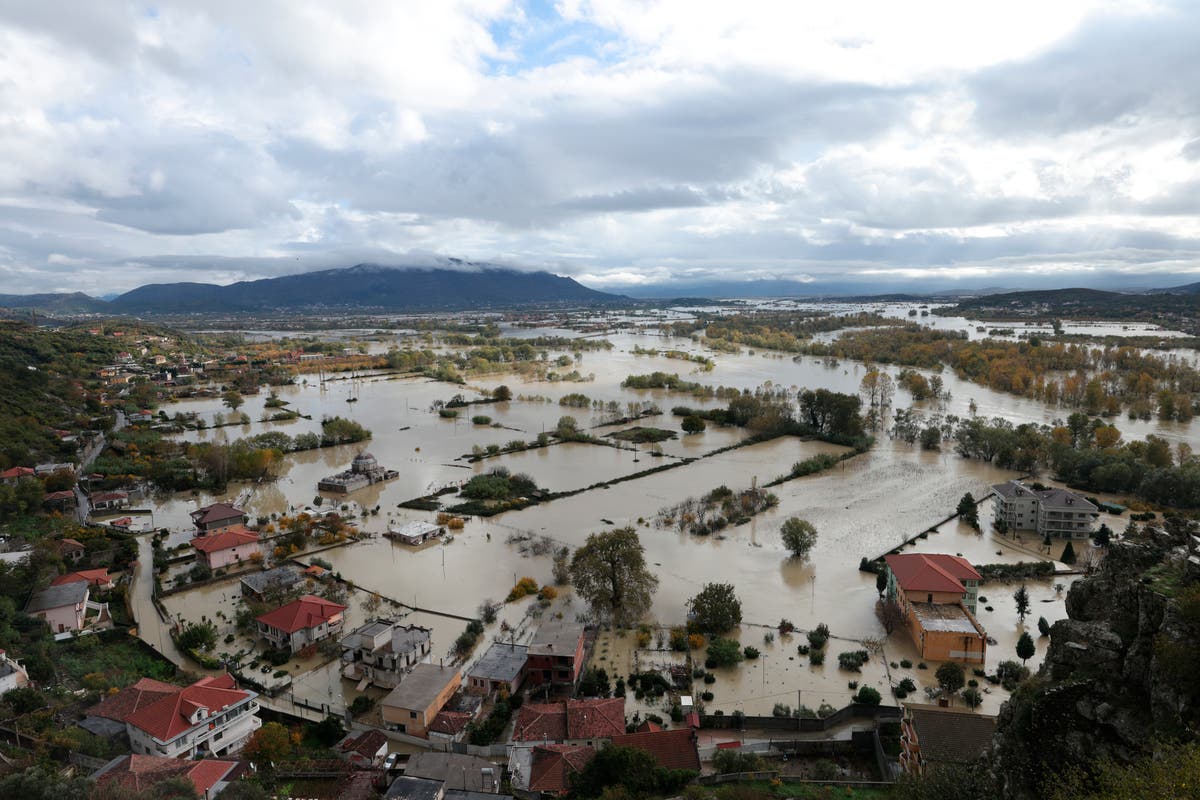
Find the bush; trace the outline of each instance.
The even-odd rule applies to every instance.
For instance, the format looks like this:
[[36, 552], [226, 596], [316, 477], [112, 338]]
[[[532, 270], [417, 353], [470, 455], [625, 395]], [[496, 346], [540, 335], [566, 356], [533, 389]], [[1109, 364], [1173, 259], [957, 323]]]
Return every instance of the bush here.
[[962, 697], [965, 703], [972, 709], [979, 707], [982, 703], [983, 697], [980, 691], [974, 687], [970, 687], [962, 692]]
[[471, 420], [473, 424], [478, 425], [489, 425], [492, 420], [490, 416], [484, 415], [474, 415]]
[[879, 691], [869, 686], [862, 686], [854, 697], [854, 702], [866, 705], [878, 706], [881, 702], [882, 698]]
[[710, 691], [705, 690], [701, 695], [701, 699], [705, 702], [711, 702], [714, 698], [714, 694]]
[[271, 649], [264, 655], [267, 662], [273, 666], [280, 666], [286, 663], [291, 659], [292, 655], [290, 651], [285, 649]]
[[1014, 690], [1023, 681], [1030, 676], [1030, 672], [1028, 668], [1012, 660], [1007, 660], [1000, 662], [997, 668], [996, 676], [1001, 685], [1006, 689], [1010, 691]]
[[755, 753], [730, 750], [719, 750], [713, 755], [712, 764], [715, 771], [720, 774], [728, 774], [744, 772], [753, 772], [760, 771], [763, 766], [762, 758]]
[[365, 713], [373, 708], [375, 704], [375, 700], [366, 695], [360, 695], [351, 702], [349, 708], [350, 712], [356, 715]]
[[829, 627], [824, 623], [820, 623], [816, 628], [806, 633], [810, 648], [819, 650], [823, 648], [828, 640], [830, 635]]
[[839, 668], [854, 672], [860, 672], [863, 665], [868, 659], [866, 651], [846, 651], [838, 654]]
[[1039, 617], [1037, 624], [1038, 630], [1041, 636], [1049, 636], [1051, 627], [1045, 617]]
[[756, 660], [760, 655], [760, 651], [756, 648], [752, 646], [746, 646], [743, 650], [743, 655], [746, 660]]
[[712, 673], [706, 671], [703, 675], [703, 682], [708, 685], [715, 683], [717, 677]]
[[709, 644], [707, 654], [706, 667], [709, 660], [716, 667], [732, 666], [743, 659], [743, 652], [736, 641], [715, 636]]
[[820, 649], [816, 650], [810, 650], [808, 654], [810, 665], [817, 666], [822, 666], [825, 658], [825, 651]]
[[900, 662], [900, 666], [905, 669], [912, 668], [913, 664], [909, 659], [902, 659]]

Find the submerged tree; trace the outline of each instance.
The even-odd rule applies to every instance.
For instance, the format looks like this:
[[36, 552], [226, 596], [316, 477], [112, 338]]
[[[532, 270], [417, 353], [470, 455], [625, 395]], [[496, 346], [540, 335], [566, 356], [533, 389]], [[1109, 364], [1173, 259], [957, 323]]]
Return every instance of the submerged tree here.
[[970, 525], [977, 532], [980, 528], [978, 516], [978, 505], [971, 492], [966, 492], [960, 500], [957, 507], [957, 512], [965, 523]]
[[1016, 591], [1013, 596], [1016, 606], [1016, 610], [1022, 623], [1030, 610], [1030, 597], [1026, 585], [1022, 584]]
[[1022, 659], [1022, 663], [1024, 663], [1035, 654], [1036, 650], [1034, 642], [1028, 631], [1021, 633], [1016, 645], [1016, 654]]
[[615, 625], [624, 626], [642, 616], [650, 605], [651, 596], [658, 587], [658, 579], [647, 568], [642, 545], [634, 528], [626, 527], [589, 535], [584, 545], [576, 550], [571, 560], [570, 575], [577, 592], [591, 607], [596, 616]]
[[817, 530], [811, 522], [797, 517], [792, 517], [785, 521], [781, 529], [781, 535], [785, 546], [791, 551], [794, 556], [803, 557], [811, 550], [817, 539]]
[[707, 583], [700, 593], [690, 599], [689, 607], [698, 630], [709, 633], [724, 633], [742, 622], [742, 607], [732, 584]]

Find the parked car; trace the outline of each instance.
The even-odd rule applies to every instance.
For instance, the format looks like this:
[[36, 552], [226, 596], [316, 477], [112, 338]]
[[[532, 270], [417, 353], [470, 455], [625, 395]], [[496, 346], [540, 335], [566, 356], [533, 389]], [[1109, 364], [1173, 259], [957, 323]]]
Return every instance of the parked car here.
[[397, 752], [391, 752], [386, 757], [384, 761], [384, 769], [390, 771], [397, 768], [399, 760], [401, 754]]

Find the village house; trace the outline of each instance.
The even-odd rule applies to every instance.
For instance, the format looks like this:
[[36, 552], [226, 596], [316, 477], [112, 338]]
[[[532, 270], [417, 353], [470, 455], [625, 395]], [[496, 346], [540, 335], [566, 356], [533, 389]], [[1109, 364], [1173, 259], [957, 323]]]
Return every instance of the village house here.
[[117, 757], [95, 772], [91, 777], [98, 787], [110, 785], [119, 787], [131, 796], [153, 796], [156, 786], [166, 780], [182, 778], [192, 785], [200, 800], [212, 800], [220, 795], [224, 788], [236, 780], [243, 770], [239, 761], [212, 759], [190, 761], [140, 754], [130, 754]]
[[359, 733], [351, 732], [335, 745], [335, 749], [340, 757], [359, 768], [370, 769], [382, 766], [388, 752], [389, 741], [384, 733], [375, 728]]
[[467, 672], [467, 690], [477, 694], [487, 695], [497, 691], [512, 696], [518, 691], [524, 679], [528, 654], [528, 647], [511, 643], [494, 642]]
[[15, 466], [0, 473], [0, 482], [10, 486], [14, 486], [24, 479], [35, 477], [35, 469], [28, 467]]
[[545, 795], [562, 796], [569, 792], [572, 776], [582, 771], [596, 754], [596, 748], [585, 745], [565, 745], [549, 744], [530, 747], [510, 748], [508, 764], [511, 787], [523, 797], [532, 797]]
[[920, 774], [928, 769], [935, 769], [940, 765], [957, 765], [975, 762], [989, 750], [996, 728], [996, 717], [965, 710], [922, 704], [904, 704], [901, 726], [901, 751], [899, 760], [903, 770], [910, 774]]
[[638, 732], [613, 736], [610, 744], [643, 750], [653, 756], [658, 766], [670, 770], [688, 770], [700, 773], [701, 763], [698, 750], [698, 738], [695, 729], [689, 727], [665, 730]]
[[888, 579], [886, 592], [888, 600], [897, 604], [903, 613], [906, 626], [923, 659], [939, 661], [951, 660], [980, 664], [984, 663], [987, 641], [986, 633], [974, 616], [981, 576], [964, 558], [943, 554], [914, 554], [891, 554], [885, 557]]
[[117, 490], [97, 493], [90, 496], [89, 503], [92, 509], [98, 511], [117, 510], [125, 507], [129, 505], [129, 492]]
[[76, 507], [77, 503], [77, 499], [74, 491], [68, 489], [46, 493], [43, 498], [43, 505], [51, 510], [60, 511], [66, 511]]
[[77, 540], [72, 538], [65, 538], [58, 540], [57, 547], [59, 554], [64, 560], [76, 563], [83, 559], [86, 553], [85, 546]]
[[500, 787], [500, 767], [485, 759], [475, 756], [463, 754], [435, 752], [418, 752], [411, 755], [405, 767], [405, 775], [415, 778], [440, 781], [446, 790], [457, 790], [490, 794], [498, 794]]
[[374, 619], [357, 628], [341, 639], [343, 670], [343, 676], [351, 680], [367, 682], [384, 689], [394, 688], [415, 665], [430, 659], [430, 629], [386, 619]]
[[1091, 537], [1099, 512], [1097, 506], [1077, 494], [1060, 488], [1033, 489], [1014, 480], [992, 486], [995, 495], [993, 523], [999, 529], [1010, 531], [1033, 530], [1043, 537], [1083, 539]]
[[189, 542], [197, 553], [197, 558], [213, 570], [239, 564], [249, 560], [256, 554], [262, 555], [258, 534], [240, 525], [221, 528], [215, 532], [195, 537]]
[[153, 679], [143, 677], [133, 684], [122, 689], [86, 710], [84, 719], [79, 723], [81, 727], [98, 736], [128, 738], [126, 720], [136, 711], [178, 691], [180, 687]]
[[238, 689], [232, 676], [224, 674], [203, 678], [187, 687], [181, 688], [133, 711], [125, 720], [132, 752], [174, 758], [194, 758], [208, 755], [223, 756], [237, 753], [261, 725], [257, 715], [256, 692]]
[[241, 593], [244, 598], [260, 601], [269, 595], [277, 595], [285, 593], [301, 582], [304, 578], [300, 569], [296, 565], [286, 564], [281, 566], [257, 572], [253, 572], [242, 576], [240, 580]]
[[4, 649], [0, 649], [0, 696], [11, 690], [29, 686], [30, 682], [26, 669], [19, 661], [10, 658]]
[[417, 737], [428, 738], [428, 727], [461, 685], [461, 676], [456, 668], [428, 663], [421, 663], [414, 666], [409, 674], [381, 701], [381, 714], [385, 726]]
[[442, 535], [445, 531], [444, 527], [424, 522], [409, 522], [402, 525], [389, 525], [383, 536], [408, 545], [418, 545]]
[[245, 525], [248, 516], [244, 511], [229, 503], [216, 503], [199, 509], [190, 513], [190, 517], [197, 530], [201, 534], [211, 533], [226, 528]]
[[585, 658], [585, 627], [560, 613], [555, 615], [547, 615], [535, 633], [528, 647], [525, 681], [534, 686], [545, 684], [572, 686], [577, 683]]
[[76, 571], [59, 576], [53, 579], [50, 585], [55, 586], [76, 582], [84, 582], [94, 589], [103, 590], [110, 590], [114, 588], [114, 584], [106, 568], [93, 569]]
[[255, 618], [259, 634], [275, 647], [295, 652], [307, 646], [340, 634], [343, 626], [346, 606], [315, 595], [306, 595]]
[[[54, 585], [33, 593], [25, 609], [25, 613], [45, 620], [54, 634], [62, 634], [81, 630], [92, 625], [111, 621], [106, 603], [97, 603], [90, 600], [90, 584], [86, 581], [71, 581], [71, 582]], [[88, 612], [96, 612], [90, 619]]]
[[626, 730], [624, 697], [603, 699], [574, 699], [545, 704], [527, 702], [522, 705], [517, 715], [511, 739], [512, 743], [562, 743], [593, 746], [597, 746], [615, 736], [624, 735]]

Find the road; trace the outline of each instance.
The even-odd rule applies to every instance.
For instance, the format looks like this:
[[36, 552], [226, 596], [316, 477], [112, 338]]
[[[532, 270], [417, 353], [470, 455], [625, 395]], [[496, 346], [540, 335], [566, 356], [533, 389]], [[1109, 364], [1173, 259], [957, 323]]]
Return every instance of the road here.
[[[77, 472], [77, 477], [85, 474], [90, 466], [103, 450], [107, 443], [106, 436], [102, 432], [94, 441], [81, 460]], [[90, 500], [77, 483], [73, 488], [76, 499], [76, 518], [81, 523], [86, 523], [90, 514], [91, 509]], [[116, 417], [112, 432], [117, 433], [127, 425], [127, 417], [123, 411], [115, 410]]]

